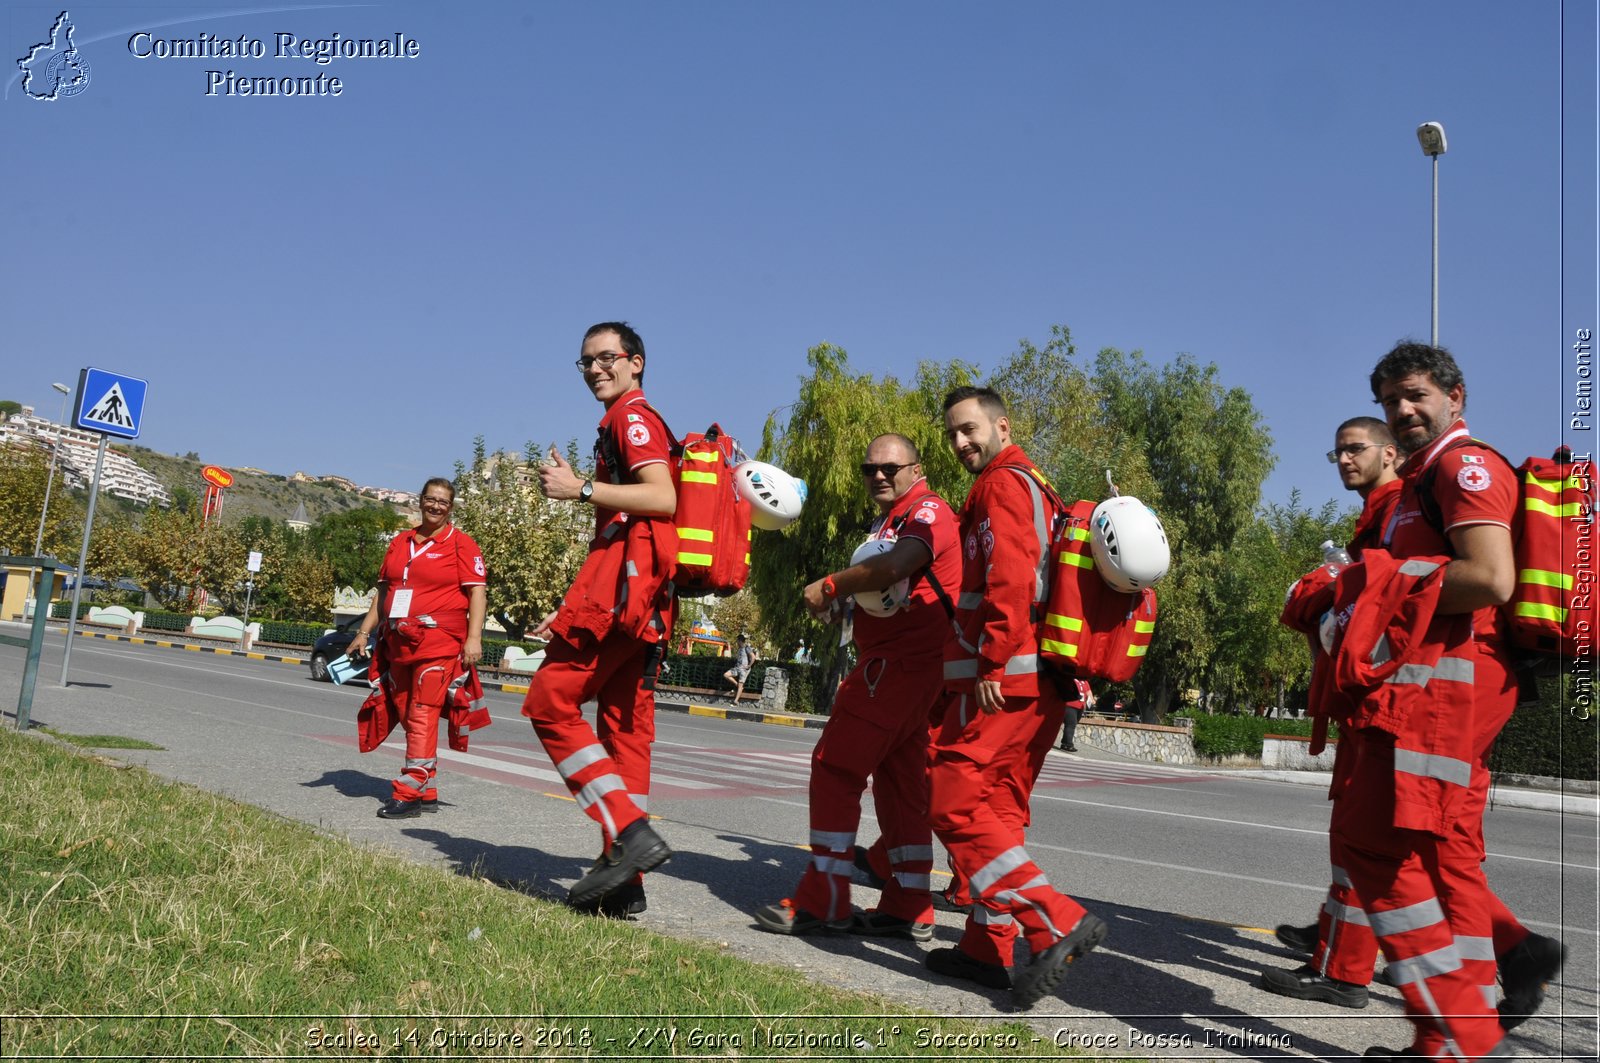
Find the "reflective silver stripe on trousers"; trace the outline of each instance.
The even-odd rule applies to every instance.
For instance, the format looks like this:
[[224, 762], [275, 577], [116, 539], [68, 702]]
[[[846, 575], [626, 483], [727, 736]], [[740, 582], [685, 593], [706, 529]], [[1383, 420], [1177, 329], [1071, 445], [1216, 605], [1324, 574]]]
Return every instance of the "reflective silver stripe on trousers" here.
[[1369, 925], [1367, 914], [1360, 906], [1347, 905], [1329, 898], [1325, 903], [1323, 910], [1336, 920], [1359, 925]]
[[1375, 934], [1381, 937], [1388, 937], [1434, 925], [1445, 921], [1444, 914], [1437, 898], [1429, 898], [1416, 904], [1396, 909], [1368, 912], [1370, 924]]
[[852, 832], [837, 832], [819, 831], [813, 829], [810, 833], [810, 845], [814, 847], [820, 847], [830, 852], [850, 852], [855, 844], [856, 835]]
[[983, 596], [981, 592], [973, 591], [968, 591], [960, 594], [956, 603], [957, 610], [972, 610], [977, 608], [982, 604]]
[[[1045, 909], [1015, 890], [1008, 889], [998, 892], [994, 899], [1015, 909], [1024, 908], [1033, 910], [1044, 924], [1046, 929], [1055, 940], [1065, 936], [1065, 932], [1054, 923]], [[1042, 877], [1029, 884], [1035, 887], [1043, 882]]]
[[1435, 754], [1431, 754], [1405, 749], [1395, 748], [1395, 771], [1417, 776], [1438, 779], [1463, 787], [1470, 786], [1472, 773], [1471, 765], [1464, 761]]
[[971, 916], [974, 922], [983, 926], [1006, 925], [1014, 922], [1012, 916], [1007, 913], [998, 912], [983, 905], [975, 905], [972, 911]]
[[1000, 854], [971, 876], [970, 884], [971, 892], [976, 896], [982, 896], [1006, 875], [1031, 861], [1024, 847], [1016, 846]]
[[1337, 865], [1331, 865], [1331, 879], [1333, 883], [1340, 886], [1353, 889], [1354, 886], [1347, 873], [1343, 868]]
[[931, 887], [931, 875], [924, 873], [909, 873], [896, 871], [892, 874], [894, 879], [903, 889], [921, 891], [929, 891]]
[[1494, 949], [1492, 937], [1482, 937], [1456, 936], [1454, 940], [1457, 951], [1463, 960], [1495, 962], [1497, 958]]
[[915, 845], [898, 847], [889, 849], [887, 854], [891, 864], [897, 864], [915, 861], [932, 861], [934, 853], [932, 845]]
[[422, 758], [418, 759], [406, 758], [404, 765], [405, 769], [418, 768], [431, 772], [435, 772], [437, 762], [436, 758]]
[[820, 873], [824, 875], [850, 877], [854, 869], [853, 861], [843, 860], [826, 854], [812, 854], [812, 865]]
[[602, 745], [595, 743], [581, 749], [556, 765], [557, 770], [564, 780], [568, 780], [586, 767], [610, 756]]
[[1396, 985], [1417, 984], [1431, 977], [1450, 973], [1462, 968], [1460, 957], [1453, 945], [1423, 955], [1389, 963], [1389, 970], [1394, 972], [1392, 978]]
[[648, 801], [648, 795], [630, 793], [628, 796], [633, 803], [638, 807], [641, 812], [647, 811]]
[[626, 786], [619, 776], [612, 774], [597, 777], [580, 788], [574, 795], [580, 806], [587, 809], [601, 802], [606, 794], [620, 791], [626, 794]]

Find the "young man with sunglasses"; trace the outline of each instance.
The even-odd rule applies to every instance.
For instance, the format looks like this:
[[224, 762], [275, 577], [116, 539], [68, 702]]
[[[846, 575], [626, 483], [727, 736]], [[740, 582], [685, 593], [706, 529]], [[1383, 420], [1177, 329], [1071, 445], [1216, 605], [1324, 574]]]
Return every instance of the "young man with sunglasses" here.
[[[603, 405], [592, 479], [584, 479], [552, 449], [550, 464], [539, 467], [540, 489], [546, 498], [587, 503], [595, 509], [595, 534], [586, 560], [559, 607], [530, 632], [530, 638], [549, 638], [545, 662], [532, 678], [522, 709], [580, 807], [601, 826], [602, 851], [591, 871], [570, 889], [568, 903], [577, 908], [614, 916], [639, 914], [647, 908], [642, 875], [672, 855], [667, 843], [651, 828], [646, 810], [654, 729], [654, 680], [673, 621], [672, 577], [678, 540], [672, 519], [677, 504], [670, 463], [674, 437], [643, 394], [645, 351], [638, 333], [624, 322], [602, 322], [586, 331], [577, 365], [594, 397]], [[589, 700], [598, 701], [597, 726], [591, 729], [579, 707]]]
[[[933, 906], [930, 891], [932, 841], [928, 818], [927, 751], [931, 724], [941, 708], [943, 646], [949, 634], [948, 593], [959, 583], [960, 565], [954, 513], [925, 483], [916, 445], [905, 436], [887, 433], [871, 441], [861, 468], [867, 491], [879, 511], [871, 536], [895, 542], [889, 550], [808, 584], [802, 592], [806, 608], [818, 619], [837, 618], [854, 593], [881, 590], [910, 578], [909, 599], [891, 615], [880, 617], [849, 609], [859, 661], [838, 690], [828, 722], [813, 752], [810, 783], [810, 862], [792, 898], [757, 910], [754, 917], [761, 928], [784, 935], [843, 930], [866, 935], [892, 935], [927, 941], [933, 934]], [[877, 909], [852, 913], [850, 893], [856, 834], [869, 775], [890, 869]]]

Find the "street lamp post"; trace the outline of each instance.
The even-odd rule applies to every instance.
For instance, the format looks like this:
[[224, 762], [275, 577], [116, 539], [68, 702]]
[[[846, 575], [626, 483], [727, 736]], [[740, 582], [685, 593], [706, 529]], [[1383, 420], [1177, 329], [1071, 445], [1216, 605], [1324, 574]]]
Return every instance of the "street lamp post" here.
[[1438, 212], [1438, 158], [1447, 151], [1445, 131], [1440, 122], [1426, 122], [1417, 127], [1417, 136], [1423, 152], [1432, 159], [1432, 274], [1431, 297], [1431, 345], [1437, 346], [1439, 341], [1438, 330], [1438, 305], [1439, 279], [1438, 240], [1439, 229]]
[[[63, 395], [62, 406], [56, 441], [52, 448], [46, 487], [33, 556], [40, 556], [53, 480], [53, 475], [61, 442], [61, 427], [64, 426], [67, 404], [71, 391], [66, 384], [52, 382], [51, 388]], [[29, 588], [34, 591], [33, 596], [34, 608], [37, 609], [38, 594], [36, 588], [39, 570], [35, 569], [29, 581]]]

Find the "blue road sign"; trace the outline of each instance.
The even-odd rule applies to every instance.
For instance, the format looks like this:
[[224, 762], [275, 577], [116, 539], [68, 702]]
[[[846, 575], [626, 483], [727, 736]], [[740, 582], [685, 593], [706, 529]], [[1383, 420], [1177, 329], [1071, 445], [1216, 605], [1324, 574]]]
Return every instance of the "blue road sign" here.
[[85, 368], [80, 373], [73, 425], [79, 428], [127, 438], [137, 438], [140, 433], [140, 423], [148, 385], [147, 381], [95, 368]]

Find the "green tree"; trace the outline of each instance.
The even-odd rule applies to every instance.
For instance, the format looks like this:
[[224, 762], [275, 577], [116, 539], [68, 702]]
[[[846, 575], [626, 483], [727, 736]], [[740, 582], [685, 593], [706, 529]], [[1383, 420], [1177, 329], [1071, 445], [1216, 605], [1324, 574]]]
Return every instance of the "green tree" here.
[[[531, 472], [542, 459], [543, 450], [529, 441], [520, 461], [510, 455], [487, 455], [483, 437], [475, 439], [472, 464], [457, 463], [455, 521], [480, 545], [486, 562], [488, 612], [515, 638], [556, 607], [583, 562], [593, 530], [593, 512], [590, 507], [546, 500], [539, 491]], [[578, 455], [575, 442], [568, 442], [567, 458], [576, 468]]]
[[1218, 695], [1229, 706], [1243, 700], [1255, 706], [1302, 704], [1310, 676], [1311, 658], [1304, 636], [1277, 622], [1288, 586], [1321, 562], [1323, 541], [1346, 542], [1356, 511], [1342, 511], [1332, 499], [1315, 512], [1303, 507], [1298, 489], [1285, 506], [1270, 502], [1236, 539], [1227, 565], [1219, 571], [1213, 595], [1219, 606], [1214, 617], [1217, 650], [1206, 664], [1198, 684], [1206, 693]]
[[[50, 476], [48, 452], [40, 448], [0, 447], [0, 553], [15, 556], [32, 556], [45, 499], [47, 480]], [[54, 473], [41, 553], [75, 561], [82, 534], [83, 504], [67, 490], [62, 470], [58, 467]]]
[[374, 585], [388, 544], [394, 534], [405, 526], [404, 518], [389, 506], [366, 505], [358, 508], [326, 515], [318, 519], [304, 532], [307, 549], [329, 562], [337, 585], [366, 588]]
[[[816, 660], [835, 680], [846, 665], [835, 638], [825, 635], [799, 604], [799, 591], [807, 582], [845, 566], [877, 512], [865, 490], [859, 468], [869, 442], [881, 433], [898, 432], [912, 439], [920, 449], [928, 484], [958, 506], [968, 480], [943, 438], [942, 398], [951, 387], [971, 381], [973, 369], [963, 363], [921, 363], [911, 388], [888, 376], [880, 380], [851, 370], [845, 350], [825, 343], [808, 351], [809, 375], [801, 379], [798, 399], [787, 408], [788, 420], [780, 425], [775, 412], [766, 422], [759, 457], [806, 481], [809, 490], [802, 517], [782, 532], [756, 531], [752, 545], [751, 589], [760, 608], [766, 637], [776, 646], [791, 646], [801, 639], [816, 647]], [[831, 692], [836, 684], [829, 680], [822, 688]]]
[[14, 400], [0, 400], [0, 421], [5, 420], [21, 412], [22, 404]]

